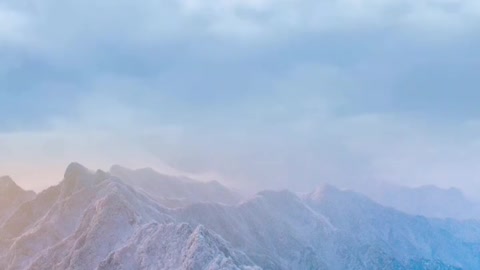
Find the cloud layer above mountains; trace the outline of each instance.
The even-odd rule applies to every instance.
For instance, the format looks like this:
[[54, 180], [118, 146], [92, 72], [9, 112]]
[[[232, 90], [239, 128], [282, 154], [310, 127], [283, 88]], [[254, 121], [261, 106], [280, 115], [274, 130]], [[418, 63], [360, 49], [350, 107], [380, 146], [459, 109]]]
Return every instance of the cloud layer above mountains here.
[[238, 186], [254, 188], [287, 187], [298, 190], [308, 190], [322, 182], [333, 182], [339, 185], [362, 185], [366, 182], [383, 180], [410, 185], [430, 184], [459, 187], [468, 190], [478, 189], [479, 136], [478, 79], [480, 4], [472, 0], [401, 1], [355, 0], [313, 1], [270, 0], [226, 1], [56, 1], [0, 0], [0, 174], [11, 174], [20, 184], [40, 189], [59, 180], [66, 164], [75, 159], [93, 168], [119, 163], [131, 166], [174, 167], [190, 173], [206, 173], [224, 178]]

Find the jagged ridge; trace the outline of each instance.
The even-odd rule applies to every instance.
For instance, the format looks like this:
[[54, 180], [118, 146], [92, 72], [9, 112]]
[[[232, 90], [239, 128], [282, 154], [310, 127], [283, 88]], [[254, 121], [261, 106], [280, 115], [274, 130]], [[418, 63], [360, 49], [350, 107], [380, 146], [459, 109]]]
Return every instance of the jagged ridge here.
[[[439, 220], [409, 215], [380, 205], [361, 195], [326, 186], [311, 193], [300, 196], [288, 191], [265, 191], [238, 204], [228, 204], [212, 202], [198, 202], [198, 197], [188, 198], [188, 192], [183, 193], [191, 203], [174, 209], [162, 206], [158, 199], [127, 184], [125, 180], [102, 171], [93, 172], [74, 162], [67, 169], [62, 183], [44, 191], [18, 207], [0, 228], [0, 268], [8, 270], [41, 269], [97, 269], [101, 270], [118, 269], [272, 269], [401, 269], [437, 270], [450, 269], [480, 269], [480, 224], [473, 222], [459, 222], [452, 220]], [[189, 186], [198, 187], [198, 183], [181, 180], [181, 186]], [[7, 186], [16, 187], [9, 180]]]

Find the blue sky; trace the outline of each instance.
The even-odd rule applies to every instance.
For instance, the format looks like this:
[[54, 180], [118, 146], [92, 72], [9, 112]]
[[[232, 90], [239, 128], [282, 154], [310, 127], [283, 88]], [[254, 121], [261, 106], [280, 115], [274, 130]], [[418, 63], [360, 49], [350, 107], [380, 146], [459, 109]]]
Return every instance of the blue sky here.
[[329, 1], [297, 0], [199, 1], [195, 0], [115, 1], [0, 0], [0, 174], [11, 174], [24, 186], [38, 189], [58, 181], [66, 164], [75, 159], [93, 168], [119, 163], [134, 167], [145, 166], [217, 177], [242, 188], [291, 188], [297, 190], [308, 190], [324, 182], [347, 186], [363, 185], [372, 181], [388, 181], [410, 185], [433, 184], [445, 187], [456, 186], [468, 191], [479, 188], [479, 106], [480, 35], [480, 4], [473, 0], [339, 0]]

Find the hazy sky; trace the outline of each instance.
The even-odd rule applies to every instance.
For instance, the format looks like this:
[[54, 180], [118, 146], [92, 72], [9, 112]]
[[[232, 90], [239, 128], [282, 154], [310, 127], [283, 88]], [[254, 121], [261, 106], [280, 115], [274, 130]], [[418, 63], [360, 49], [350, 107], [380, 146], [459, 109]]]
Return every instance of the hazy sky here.
[[325, 181], [340, 185], [359, 184], [382, 180], [409, 185], [434, 184], [444, 187], [457, 186], [471, 193], [480, 190], [480, 1], [474, 0], [107, 0], [0, 0], [0, 174], [10, 174], [24, 187], [39, 189], [59, 181], [67, 164], [75, 160], [94, 168], [107, 168], [112, 164], [118, 163], [133, 167], [152, 167], [220, 177], [239, 187], [310, 189]]

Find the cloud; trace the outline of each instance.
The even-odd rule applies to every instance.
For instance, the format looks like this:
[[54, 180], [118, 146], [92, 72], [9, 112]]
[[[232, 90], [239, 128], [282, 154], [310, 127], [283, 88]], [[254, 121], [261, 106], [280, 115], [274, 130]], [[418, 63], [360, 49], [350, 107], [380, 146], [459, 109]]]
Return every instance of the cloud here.
[[181, 136], [182, 132], [181, 127], [165, 124], [159, 122], [153, 123], [149, 120], [159, 115], [145, 114], [140, 107], [132, 107], [124, 97], [130, 96], [132, 89], [122, 97], [121, 92], [134, 87], [133, 81], [126, 85], [129, 80], [124, 80], [120, 88], [119, 80], [105, 80], [92, 85], [75, 100], [71, 103], [69, 113], [63, 114], [55, 114], [36, 121], [43, 121], [42, 129], [16, 129], [9, 131], [0, 132], [0, 174], [9, 174], [18, 181], [20, 185], [37, 190], [41, 190], [61, 180], [66, 166], [74, 160], [94, 169], [100, 168], [106, 170], [113, 164], [118, 164], [135, 168], [152, 167], [165, 173], [176, 175], [191, 176], [201, 180], [211, 180], [215, 175], [206, 169], [200, 173], [191, 173], [174, 168], [166, 163], [158, 155], [147, 148], [146, 142], [154, 143], [158, 147], [164, 146], [163, 154], [168, 155], [171, 150], [166, 147], [176, 142], [176, 137]]
[[[176, 95], [174, 100], [168, 91], [155, 91], [162, 88], [163, 80], [143, 80], [125, 77], [106, 77], [88, 84], [80, 96], [71, 103], [69, 113], [46, 118], [43, 130], [0, 133], [0, 171], [14, 175], [25, 186], [40, 189], [59, 180], [66, 164], [71, 161], [79, 161], [92, 168], [108, 168], [111, 164], [118, 163], [133, 167], [149, 166], [168, 172], [218, 177], [234, 186], [252, 190], [267, 188], [289, 188], [300, 191], [307, 191], [324, 182], [331, 182], [341, 186], [356, 187], [377, 181], [388, 181], [408, 185], [435, 184], [446, 187], [457, 186], [469, 191], [479, 188], [473, 179], [480, 174], [475, 165], [480, 159], [478, 155], [478, 130], [474, 121], [459, 121], [454, 124], [437, 124], [397, 112], [360, 112], [353, 109], [359, 97], [371, 90], [369, 80], [364, 80], [359, 70], [309, 64], [288, 69], [280, 77], [276, 74], [263, 74], [252, 79], [250, 91], [238, 96], [223, 96], [223, 101], [230, 106], [213, 108], [218, 105], [208, 99], [198, 104], [196, 109], [188, 102], [189, 96]], [[200, 95], [208, 95], [208, 91], [203, 90]]]
[[[470, 23], [479, 24], [475, 20], [480, 10], [477, 1], [448, 0], [420, 1], [390, 0], [386, 1], [372, 0], [352, 0], [318, 1], [307, 0], [297, 1], [287, 0], [223, 1], [208, 1], [186, 0], [181, 7], [191, 16], [203, 16], [207, 22], [207, 29], [221, 29], [220, 34], [231, 34], [237, 33], [237, 29], [251, 29], [252, 36], [261, 37], [283, 34], [287, 35], [297, 31], [304, 32], [327, 33], [337, 31], [366, 31], [386, 29], [395, 30], [406, 28], [410, 31], [416, 31], [420, 29], [429, 31], [433, 29], [442, 30], [442, 34], [446, 34], [446, 30], [456, 31], [460, 28], [468, 28]], [[244, 36], [245, 32], [239, 32]]]
[[[336, 182], [340, 185], [351, 185], [379, 179], [410, 184], [434, 183], [472, 188], [477, 186], [471, 179], [479, 175], [473, 165], [479, 158], [473, 151], [477, 133], [462, 124], [480, 116], [475, 93], [477, 62], [464, 59], [476, 59], [478, 42], [473, 34], [477, 28], [479, 7], [476, 1], [432, 0], [355, 0], [317, 1], [310, 0], [186, 1], [75, 1], [43, 0], [30, 5], [3, 0], [0, 9], [0, 38], [1, 44], [10, 44], [8, 49], [0, 46], [0, 57], [9, 56], [0, 66], [0, 99], [9, 101], [0, 107], [0, 129], [0, 172], [11, 173], [26, 171], [18, 168], [25, 166], [36, 169], [51, 168], [56, 173], [41, 173], [43, 180], [31, 186], [39, 187], [58, 179], [67, 162], [77, 160], [93, 168], [119, 163], [134, 166], [160, 166], [164, 163], [190, 174], [213, 170], [236, 184], [254, 188], [288, 187], [298, 190], [307, 190], [323, 181]], [[20, 177], [26, 183], [36, 181], [34, 173]], [[458, 134], [468, 137], [461, 142], [454, 141]]]
[[24, 16], [24, 14], [15, 11], [5, 7], [0, 4], [0, 48], [1, 48], [7, 45], [11, 46], [19, 44], [25, 41], [27, 33], [26, 32], [28, 25], [28, 17]]
[[222, 42], [265, 42], [293, 38], [300, 34], [308, 33], [321, 35], [342, 32], [366, 32], [379, 31], [420, 33], [417, 38], [440, 35], [447, 36], [461, 32], [471, 33], [478, 28], [480, 8], [475, 0], [424, 0], [418, 1], [406, 0], [346, 0], [324, 1], [303, 0], [299, 1], [285, 0], [218, 1], [209, 0], [205, 1], [192, 0], [172, 1], [167, 0], [134, 2], [126, 0], [116, 1], [74, 1], [42, 0], [33, 5], [22, 5], [9, 1], [4, 1], [4, 8], [0, 9], [0, 18], [2, 25], [0, 32], [3, 39], [16, 40], [28, 34], [30, 42], [24, 45], [54, 50], [72, 48], [92, 49], [97, 46], [111, 46], [121, 42], [126, 46], [148, 46], [165, 43], [199, 39]]

